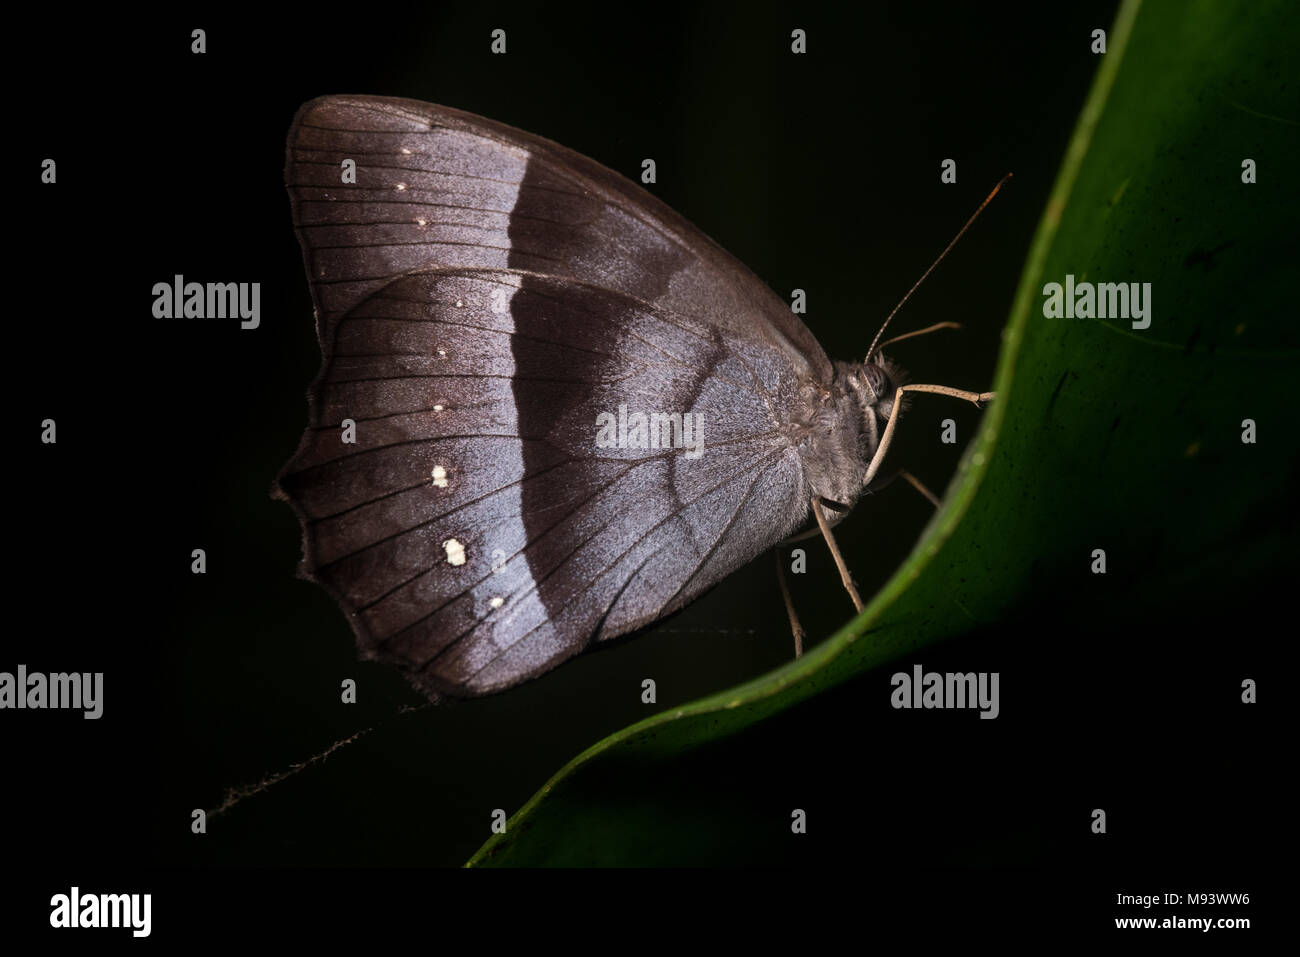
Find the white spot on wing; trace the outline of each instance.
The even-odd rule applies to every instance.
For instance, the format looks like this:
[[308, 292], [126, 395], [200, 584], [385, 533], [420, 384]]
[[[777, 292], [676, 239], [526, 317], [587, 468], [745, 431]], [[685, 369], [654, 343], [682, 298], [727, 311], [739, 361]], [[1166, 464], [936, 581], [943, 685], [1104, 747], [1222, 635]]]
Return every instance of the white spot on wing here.
[[490, 599], [489, 605], [494, 609], [500, 608], [504, 603], [504, 599], [499, 596], [495, 596]]
[[465, 564], [466, 560], [466, 555], [464, 546], [456, 539], [452, 538], [442, 543], [446, 553], [448, 563], [453, 566], [459, 566]]
[[432, 479], [433, 485], [440, 488], [444, 488], [448, 485], [446, 469], [441, 465], [436, 465], [432, 470]]

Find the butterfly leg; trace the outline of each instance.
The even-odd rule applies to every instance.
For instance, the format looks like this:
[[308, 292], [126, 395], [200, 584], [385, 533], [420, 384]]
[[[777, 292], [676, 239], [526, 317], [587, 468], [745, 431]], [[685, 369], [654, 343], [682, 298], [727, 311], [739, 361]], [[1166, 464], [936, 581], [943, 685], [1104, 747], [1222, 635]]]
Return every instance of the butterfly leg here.
[[919, 330], [910, 332], [894, 337], [879, 344], [875, 349], [880, 350], [901, 341], [945, 329], [962, 329], [960, 322], [944, 321]]
[[891, 485], [895, 479], [902, 478], [927, 499], [937, 510], [941, 505], [940, 499], [913, 474], [903, 469], [897, 469], [885, 479], [879, 479], [872, 491], [879, 491]]
[[839, 550], [830, 527], [822, 513], [822, 508], [818, 496], [813, 496], [812, 501], [812, 509], [821, 532], [830, 550], [841, 576], [842, 582], [849, 594], [858, 612], [862, 610], [863, 604], [846, 564]]
[[776, 561], [779, 584], [785, 604], [793, 634], [796, 658], [801, 657], [805, 633], [799, 621], [792, 599], [784, 567], [784, 561], [780, 547], [776, 547], [773, 551]]
[[995, 392], [978, 393], [945, 386], [924, 384], [913, 384], [898, 387], [890, 416], [880, 442], [870, 463], [864, 479], [864, 487], [869, 486], [878, 471], [885, 454], [891, 442], [902, 405], [903, 392], [929, 392], [967, 400], [977, 405], [995, 398]]
[[918, 479], [909, 472], [905, 470], [900, 470], [898, 475], [906, 481], [919, 492], [937, 509], [941, 506], [941, 500], [932, 492]]

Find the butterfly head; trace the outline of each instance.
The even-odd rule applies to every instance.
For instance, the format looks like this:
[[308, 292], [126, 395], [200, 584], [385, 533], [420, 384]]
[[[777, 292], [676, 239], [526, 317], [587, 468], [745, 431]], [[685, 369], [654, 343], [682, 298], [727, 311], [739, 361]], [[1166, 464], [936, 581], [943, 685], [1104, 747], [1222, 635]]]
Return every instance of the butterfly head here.
[[835, 362], [835, 376], [820, 417], [820, 427], [814, 430], [809, 455], [805, 458], [815, 492], [825, 500], [850, 508], [865, 488], [863, 484], [867, 468], [879, 445], [896, 400], [898, 386], [905, 380], [902, 370], [878, 353], [862, 363]]
[[858, 434], [858, 454], [865, 468], [876, 453], [898, 396], [898, 387], [904, 383], [906, 377], [904, 372], [877, 351], [849, 374], [849, 383], [857, 392], [858, 406], [861, 411]]
[[903, 371], [878, 351], [859, 365], [850, 365], [845, 369], [844, 382], [856, 401], [858, 412], [858, 455], [864, 466], [871, 461], [879, 445], [886, 425], [893, 412], [898, 388], [906, 380]]
[[858, 373], [864, 407], [870, 410], [882, 429], [890, 416], [898, 387], [903, 383], [904, 375], [901, 370], [880, 353], [876, 355], [862, 364]]

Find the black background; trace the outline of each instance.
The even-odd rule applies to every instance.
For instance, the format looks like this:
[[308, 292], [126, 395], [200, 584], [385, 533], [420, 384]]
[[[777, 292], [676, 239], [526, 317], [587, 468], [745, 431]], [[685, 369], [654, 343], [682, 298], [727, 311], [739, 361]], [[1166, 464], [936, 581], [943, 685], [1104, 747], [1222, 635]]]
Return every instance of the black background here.
[[[300, 530], [268, 490], [306, 425], [305, 391], [319, 364], [311, 307], [282, 180], [285, 132], [298, 105], [325, 92], [399, 95], [455, 106], [548, 137], [635, 178], [645, 156], [657, 159], [656, 192], [783, 295], [808, 290], [807, 323], [833, 358], [860, 357], [883, 318], [1006, 171], [1016, 177], [895, 321], [895, 333], [954, 318], [966, 328], [898, 345], [893, 356], [918, 380], [987, 389], [1024, 257], [1096, 66], [1088, 34], [1112, 23], [1114, 3], [1012, 6], [895, 4], [826, 13], [801, 5], [592, 7], [565, 13], [533, 6], [378, 7], [304, 22], [205, 11], [109, 22], [71, 33], [48, 21], [13, 37], [49, 66], [53, 78], [11, 107], [23, 134], [9, 151], [24, 200], [22, 274], [10, 279], [32, 295], [9, 322], [9, 409], [15, 413], [11, 615], [0, 670], [105, 671], [105, 718], [23, 711], [3, 715], [11, 849], [41, 876], [30, 886], [37, 925], [49, 915], [44, 900], [77, 880], [163, 891], [162, 865], [460, 865], [488, 836], [492, 808], [517, 809], [561, 764], [601, 737], [646, 715], [639, 681], [656, 677], [662, 709], [766, 672], [792, 653], [770, 556], [758, 560], [661, 628], [495, 698], [397, 715], [420, 699], [394, 670], [357, 661], [348, 624], [324, 592], [295, 578]], [[776, 860], [726, 840], [681, 863], [843, 865], [866, 883], [925, 865], [1023, 868], [995, 877], [1055, 905], [1044, 887], [1063, 886], [1096, 917], [1117, 892], [1242, 889], [1270, 855], [1271, 826], [1257, 803], [1274, 765], [1255, 730], [1269, 710], [1206, 706], [1204, 641], [1165, 621], [1116, 621], [1109, 634], [1076, 634], [1044, 595], [1015, 622], [920, 656], [926, 669], [1001, 671], [1002, 717], [896, 712], [888, 707], [888, 674], [871, 674], [801, 706], [798, 724], [770, 722], [672, 765], [685, 808], [700, 780], [736, 804], [738, 817], [787, 829], [790, 806], [810, 806], [827, 821]], [[837, 536], [866, 596], [903, 560], [932, 509], [899, 482], [861, 503]], [[908, 416], [893, 455], [941, 494], [979, 417], [973, 408], [935, 398]], [[151, 286], [178, 273], [197, 281], [262, 282], [262, 324], [153, 320]], [[810, 542], [808, 574], [794, 578], [795, 603], [814, 642], [846, 621], [851, 610], [823, 546]], [[377, 724], [364, 739], [210, 822], [206, 836], [190, 834], [190, 812]], [[1256, 645], [1215, 645], [1216, 666], [1234, 674], [1266, 666]], [[276, 875], [207, 877], [189, 872], [235, 902]], [[938, 909], [989, 884], [973, 873], [916, 900]], [[1125, 810], [1104, 842], [1087, 833], [1087, 814], [1096, 806]], [[58, 159], [58, 186], [31, 185], [45, 156]], [[35, 444], [35, 422], [57, 419], [58, 445]], [[957, 419], [959, 446], [940, 445], [938, 421]], [[808, 30], [809, 54], [790, 54], [791, 28]], [[190, 550], [207, 549], [208, 575], [190, 574]], [[326, 893], [349, 893], [366, 879], [341, 874]], [[489, 54], [493, 28], [507, 29], [508, 55]], [[958, 184], [939, 183], [940, 161], [958, 160]], [[358, 704], [338, 702], [343, 678], [358, 680]], [[193, 27], [207, 29], [207, 55], [189, 53]], [[1132, 694], [1115, 696], [1118, 670], [1132, 675]]]

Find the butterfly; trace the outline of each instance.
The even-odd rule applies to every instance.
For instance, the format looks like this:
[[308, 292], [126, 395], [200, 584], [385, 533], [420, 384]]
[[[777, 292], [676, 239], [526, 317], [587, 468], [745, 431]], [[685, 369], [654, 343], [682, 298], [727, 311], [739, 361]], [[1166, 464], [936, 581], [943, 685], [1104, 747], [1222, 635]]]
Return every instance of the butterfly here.
[[680, 609], [735, 570], [805, 527], [811, 510], [858, 608], [862, 605], [829, 530], [877, 477], [907, 390], [938, 391], [979, 402], [993, 396], [934, 386], [903, 385], [902, 373], [872, 344], [865, 362], [832, 362], [789, 304], [675, 211], [622, 176], [560, 145], [478, 116], [414, 100], [330, 95], [303, 105], [290, 128], [285, 176], [313, 300], [323, 366], [309, 393], [309, 426], [277, 484], [304, 527], [301, 573], [333, 594], [352, 623], [361, 656], [396, 664], [429, 698], [466, 697], [495, 693], [542, 674], [591, 646], [637, 630]]

